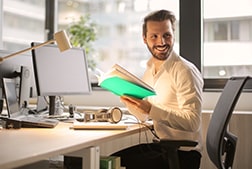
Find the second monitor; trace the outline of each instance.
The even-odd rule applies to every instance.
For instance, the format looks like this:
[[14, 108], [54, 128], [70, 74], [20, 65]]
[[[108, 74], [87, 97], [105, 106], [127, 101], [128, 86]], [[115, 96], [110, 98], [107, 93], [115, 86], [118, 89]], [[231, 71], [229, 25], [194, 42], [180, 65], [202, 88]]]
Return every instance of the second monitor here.
[[[72, 48], [66, 51], [62, 52], [58, 49], [57, 45], [48, 45], [32, 50], [33, 64], [34, 68], [35, 78], [37, 89], [37, 94], [40, 96], [49, 96], [49, 115], [55, 115], [55, 96], [74, 95], [85, 95], [91, 93], [91, 85], [89, 79], [87, 63], [85, 52], [82, 48]], [[38, 44], [33, 42], [32, 46]]]

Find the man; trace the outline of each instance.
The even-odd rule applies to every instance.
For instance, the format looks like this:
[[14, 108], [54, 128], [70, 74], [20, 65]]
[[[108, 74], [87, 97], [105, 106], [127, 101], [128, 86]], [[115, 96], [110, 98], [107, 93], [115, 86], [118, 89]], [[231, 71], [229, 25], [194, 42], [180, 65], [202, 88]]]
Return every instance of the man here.
[[[147, 63], [147, 68], [142, 79], [156, 90], [156, 95], [142, 100], [126, 96], [121, 96], [121, 101], [125, 104], [129, 111], [131, 113], [139, 117], [144, 114], [153, 120], [154, 129], [158, 138], [197, 140], [199, 143], [197, 147], [180, 149], [179, 154], [179, 158], [182, 160], [181, 167], [186, 169], [195, 168], [199, 168], [201, 156], [201, 119], [202, 97], [203, 80], [201, 75], [197, 68], [191, 63], [175, 53], [173, 49], [175, 38], [175, 23], [176, 19], [172, 12], [165, 10], [160, 10], [149, 14], [149, 15], [144, 18], [143, 29], [143, 39], [152, 56]], [[151, 143], [149, 144], [140, 144], [120, 151], [113, 154], [121, 157], [122, 166], [126, 166], [127, 169], [168, 169], [168, 160], [164, 155], [162, 147], [158, 144]]]

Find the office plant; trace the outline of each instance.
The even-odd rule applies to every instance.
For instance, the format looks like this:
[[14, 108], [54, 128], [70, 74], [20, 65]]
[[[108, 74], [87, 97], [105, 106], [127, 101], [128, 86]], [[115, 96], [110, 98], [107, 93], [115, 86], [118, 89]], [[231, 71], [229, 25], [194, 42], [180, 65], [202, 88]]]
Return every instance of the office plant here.
[[70, 23], [67, 29], [67, 33], [68, 32], [71, 44], [75, 47], [81, 47], [85, 49], [87, 57], [88, 63], [88, 67], [92, 70], [94, 70], [96, 66], [96, 63], [93, 57], [94, 48], [92, 46], [92, 42], [93, 42], [97, 39], [96, 32], [97, 25], [90, 19], [90, 15], [88, 14], [80, 17], [79, 21]]

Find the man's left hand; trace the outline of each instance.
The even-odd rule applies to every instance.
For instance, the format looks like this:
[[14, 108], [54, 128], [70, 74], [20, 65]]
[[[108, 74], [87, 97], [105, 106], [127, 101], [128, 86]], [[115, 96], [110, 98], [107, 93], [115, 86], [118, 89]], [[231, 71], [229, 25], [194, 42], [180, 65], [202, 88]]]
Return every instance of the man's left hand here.
[[149, 112], [151, 108], [151, 104], [146, 100], [139, 99], [127, 96], [122, 96], [120, 97], [122, 102], [128, 107], [134, 107], [134, 109], [138, 109], [138, 110], [140, 113], [149, 114]]

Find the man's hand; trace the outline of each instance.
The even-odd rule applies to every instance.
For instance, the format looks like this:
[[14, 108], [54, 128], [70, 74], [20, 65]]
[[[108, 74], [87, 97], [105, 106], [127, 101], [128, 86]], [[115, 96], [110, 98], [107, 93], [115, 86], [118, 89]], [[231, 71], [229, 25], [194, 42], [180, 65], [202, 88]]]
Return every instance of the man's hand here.
[[127, 96], [121, 96], [120, 99], [126, 106], [129, 110], [134, 110], [138, 112], [138, 113], [149, 114], [149, 112], [151, 108], [151, 104], [146, 100], [139, 99]]

